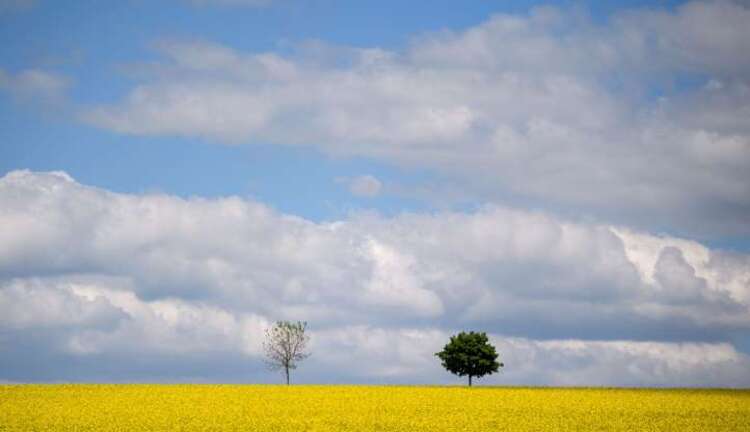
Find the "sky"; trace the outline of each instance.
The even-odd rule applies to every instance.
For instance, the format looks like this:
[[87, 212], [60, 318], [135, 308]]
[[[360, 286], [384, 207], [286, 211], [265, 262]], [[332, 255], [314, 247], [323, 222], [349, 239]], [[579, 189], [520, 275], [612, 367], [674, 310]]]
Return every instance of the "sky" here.
[[486, 331], [506, 368], [478, 381], [478, 385], [697, 386], [750, 387], [750, 55], [750, 4], [742, 1], [525, 1], [163, 0], [94, 1], [0, 0], [0, 382], [207, 382], [278, 383], [284, 378], [263, 366], [263, 331], [277, 320], [308, 321], [311, 355], [291, 376], [296, 383], [463, 384], [443, 369], [434, 355], [456, 331]]

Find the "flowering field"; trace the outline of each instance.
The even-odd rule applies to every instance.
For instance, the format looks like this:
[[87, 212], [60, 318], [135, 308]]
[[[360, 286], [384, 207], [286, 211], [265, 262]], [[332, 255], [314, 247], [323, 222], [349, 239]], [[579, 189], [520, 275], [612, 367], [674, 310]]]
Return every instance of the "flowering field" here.
[[471, 389], [454, 387], [321, 386], [198, 385], [0, 385], [0, 431], [150, 431], [161, 430], [200, 431], [204, 430], [323, 431], [420, 431], [523, 431], [556, 430], [599, 431], [603, 430], [680, 431], [750, 431], [750, 390], [683, 390], [520, 388], [476, 387]]

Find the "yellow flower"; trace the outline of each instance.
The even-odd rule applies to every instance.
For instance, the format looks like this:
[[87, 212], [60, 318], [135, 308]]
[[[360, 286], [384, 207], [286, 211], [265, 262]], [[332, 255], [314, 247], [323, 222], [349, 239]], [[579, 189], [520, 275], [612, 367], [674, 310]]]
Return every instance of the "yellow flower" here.
[[0, 385], [0, 432], [17, 431], [307, 431], [540, 431], [548, 430], [605, 431], [731, 431], [750, 430], [750, 390], [685, 390], [489, 387], [347, 386], [190, 385]]

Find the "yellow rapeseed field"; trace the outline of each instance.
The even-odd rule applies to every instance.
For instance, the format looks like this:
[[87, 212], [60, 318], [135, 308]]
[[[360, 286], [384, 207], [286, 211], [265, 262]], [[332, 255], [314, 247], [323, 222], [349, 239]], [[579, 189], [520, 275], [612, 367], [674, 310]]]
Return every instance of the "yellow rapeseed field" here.
[[0, 431], [310, 431], [541, 431], [545, 430], [608, 431], [750, 431], [750, 390], [686, 390], [547, 388], [368, 386], [290, 386], [236, 385], [0, 385]]

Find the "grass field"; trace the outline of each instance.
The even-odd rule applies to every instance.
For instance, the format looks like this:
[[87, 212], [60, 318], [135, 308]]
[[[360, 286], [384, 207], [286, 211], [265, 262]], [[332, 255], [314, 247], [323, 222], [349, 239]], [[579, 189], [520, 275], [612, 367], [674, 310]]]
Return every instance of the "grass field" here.
[[559, 388], [496, 388], [351, 386], [173, 385], [0, 385], [0, 431], [152, 431], [169, 430], [192, 431], [214, 430], [223, 431], [257, 430], [268, 431], [503, 431], [575, 430], [580, 431], [750, 431], [750, 390], [563, 389]]

